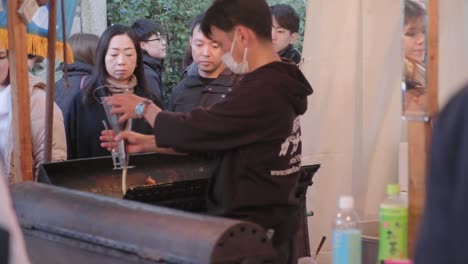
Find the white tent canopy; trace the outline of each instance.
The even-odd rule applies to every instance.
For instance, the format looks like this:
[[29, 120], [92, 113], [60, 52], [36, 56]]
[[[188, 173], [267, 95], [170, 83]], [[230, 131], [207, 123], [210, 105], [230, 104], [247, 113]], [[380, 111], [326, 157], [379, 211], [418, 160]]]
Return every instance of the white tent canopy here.
[[[401, 99], [400, 87], [402, 72], [402, 1], [384, 0], [351, 0], [347, 1], [325, 0], [308, 0], [308, 6], [303, 55], [305, 59], [302, 69], [315, 91], [309, 98], [309, 110], [302, 119], [303, 139], [303, 164], [323, 164], [315, 178], [314, 184], [308, 196], [308, 209], [314, 211], [315, 215], [308, 220], [312, 250], [316, 248], [323, 234], [328, 238], [318, 263], [329, 263], [331, 246], [331, 227], [339, 195], [350, 194], [355, 197], [357, 208], [363, 220], [378, 218], [378, 205], [385, 196], [385, 188], [388, 183], [398, 181], [398, 173], [399, 145], [405, 133], [405, 123], [400, 119]], [[468, 32], [468, 1], [460, 0], [440, 1], [440, 53], [439, 100], [442, 106], [468, 77], [465, 72], [468, 64]]]

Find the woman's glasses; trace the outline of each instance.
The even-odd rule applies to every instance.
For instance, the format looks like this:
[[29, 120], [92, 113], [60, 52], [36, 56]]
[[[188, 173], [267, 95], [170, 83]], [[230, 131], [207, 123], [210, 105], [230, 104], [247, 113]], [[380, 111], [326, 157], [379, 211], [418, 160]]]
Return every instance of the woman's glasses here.
[[167, 40], [166, 39], [162, 37], [157, 37], [159, 38], [151, 39], [150, 39], [145, 42], [158, 41], [160, 43], [167, 43]]

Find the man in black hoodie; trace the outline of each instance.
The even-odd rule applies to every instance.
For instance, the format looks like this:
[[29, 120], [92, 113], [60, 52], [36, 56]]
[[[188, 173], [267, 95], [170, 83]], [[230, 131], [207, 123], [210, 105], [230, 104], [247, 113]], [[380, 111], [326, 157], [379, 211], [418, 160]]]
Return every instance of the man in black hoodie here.
[[[107, 102], [115, 107], [113, 112], [122, 114], [121, 121], [141, 116], [154, 126], [154, 137], [143, 136], [132, 133], [123, 133], [117, 136], [116, 141], [124, 138], [128, 140], [130, 152], [154, 150], [161, 151], [166, 148], [184, 152], [216, 152], [220, 158], [219, 164], [212, 178], [208, 196], [209, 212], [215, 215], [251, 221], [274, 231], [273, 244], [278, 254], [278, 263], [297, 263], [294, 246], [299, 222], [299, 201], [296, 195], [301, 163], [301, 133], [299, 116], [307, 111], [307, 96], [312, 93], [312, 88], [298, 68], [294, 64], [282, 62], [272, 46], [271, 37], [272, 18], [269, 8], [265, 0], [215, 0], [206, 13], [201, 25], [203, 33], [217, 43], [224, 52], [223, 61], [234, 73], [245, 74], [241, 81], [235, 84], [224, 100], [208, 108], [198, 107], [187, 113], [175, 113], [163, 111], [156, 106], [134, 95], [118, 95], [108, 98]], [[109, 147], [104, 141], [102, 147]], [[105, 133], [101, 140], [106, 140]]]

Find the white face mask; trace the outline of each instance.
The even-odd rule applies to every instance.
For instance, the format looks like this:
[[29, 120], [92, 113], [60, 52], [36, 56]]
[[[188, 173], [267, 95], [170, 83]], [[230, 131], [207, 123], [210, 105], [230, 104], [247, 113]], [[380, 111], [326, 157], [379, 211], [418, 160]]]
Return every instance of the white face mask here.
[[247, 48], [244, 49], [243, 61], [241, 63], [237, 63], [234, 59], [232, 55], [232, 54], [236, 40], [236, 35], [234, 35], [234, 38], [232, 43], [230, 52], [227, 52], [223, 55], [222, 60], [226, 67], [230, 69], [233, 73], [238, 74], [244, 74], [248, 72], [249, 72], [249, 67], [248, 62], [246, 57], [247, 55]]

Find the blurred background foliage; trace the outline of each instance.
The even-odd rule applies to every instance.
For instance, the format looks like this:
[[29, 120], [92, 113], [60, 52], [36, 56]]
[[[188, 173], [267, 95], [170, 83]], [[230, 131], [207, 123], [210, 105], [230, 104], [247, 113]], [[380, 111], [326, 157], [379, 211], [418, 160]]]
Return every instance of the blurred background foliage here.
[[[107, 15], [108, 25], [117, 24], [131, 25], [136, 19], [143, 18], [148, 18], [153, 20], [162, 24], [165, 30], [167, 36], [168, 54], [164, 62], [165, 70], [163, 77], [164, 87], [166, 95], [170, 95], [170, 91], [179, 81], [184, 70], [182, 64], [189, 37], [189, 26], [192, 19], [196, 16], [204, 12], [213, 0], [199, 0], [195, 1], [187, 0], [107, 0]], [[301, 51], [302, 47], [304, 32], [304, 25], [306, 14], [306, 8], [307, 0], [267, 0], [269, 5], [280, 4], [280, 3], [289, 4], [295, 8], [301, 17], [300, 36], [296, 46]]]

